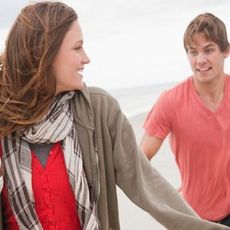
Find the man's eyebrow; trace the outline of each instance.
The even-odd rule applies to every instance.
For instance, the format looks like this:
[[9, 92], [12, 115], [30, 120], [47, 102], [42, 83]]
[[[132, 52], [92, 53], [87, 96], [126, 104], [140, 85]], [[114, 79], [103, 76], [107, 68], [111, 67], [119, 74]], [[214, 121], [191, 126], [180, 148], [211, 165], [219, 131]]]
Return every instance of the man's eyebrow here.
[[214, 46], [214, 44], [208, 44], [208, 45], [203, 48], [208, 48]]
[[83, 40], [79, 40], [74, 43], [76, 44], [83, 44]]
[[[202, 48], [204, 49], [214, 46], [214, 44], [209, 44], [205, 46]], [[187, 50], [188, 49], [192, 49], [195, 50], [196, 48], [192, 46], [188, 46]]]

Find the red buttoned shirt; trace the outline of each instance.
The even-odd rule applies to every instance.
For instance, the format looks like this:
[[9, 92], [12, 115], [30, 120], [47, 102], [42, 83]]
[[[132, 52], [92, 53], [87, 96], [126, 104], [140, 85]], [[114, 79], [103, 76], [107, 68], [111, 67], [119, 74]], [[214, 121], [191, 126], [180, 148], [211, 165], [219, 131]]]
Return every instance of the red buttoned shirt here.
[[[54, 230], [60, 229], [67, 230], [80, 230], [81, 228], [79, 219], [77, 214], [75, 202], [75, 197], [70, 184], [67, 171], [65, 164], [63, 153], [60, 143], [57, 143], [51, 148], [47, 162], [44, 168], [36, 156], [32, 151], [32, 186], [34, 194], [35, 204], [35, 209], [40, 222], [45, 230]], [[19, 228], [8, 200], [6, 187], [4, 185], [3, 192], [3, 197], [4, 229], [11, 230], [19, 230]]]

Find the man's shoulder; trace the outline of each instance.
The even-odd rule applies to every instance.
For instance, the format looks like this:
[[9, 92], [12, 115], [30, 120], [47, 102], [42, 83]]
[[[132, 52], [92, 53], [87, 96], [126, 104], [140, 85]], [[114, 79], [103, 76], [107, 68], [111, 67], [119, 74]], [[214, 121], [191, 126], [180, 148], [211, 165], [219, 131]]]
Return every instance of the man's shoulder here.
[[186, 94], [187, 94], [190, 89], [191, 83], [191, 77], [190, 77], [185, 80], [179, 83], [178, 83], [171, 88], [166, 90], [166, 91], [163, 92], [162, 97], [165, 98], [171, 99], [174, 100], [177, 98], [179, 99]]

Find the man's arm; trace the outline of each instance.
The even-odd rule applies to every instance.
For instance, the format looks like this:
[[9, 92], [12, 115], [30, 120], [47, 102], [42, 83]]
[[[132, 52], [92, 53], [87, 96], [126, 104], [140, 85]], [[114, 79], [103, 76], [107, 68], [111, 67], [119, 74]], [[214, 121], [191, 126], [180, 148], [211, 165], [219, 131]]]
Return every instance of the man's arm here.
[[143, 151], [149, 160], [155, 155], [161, 146], [163, 142], [163, 140], [154, 136], [152, 136], [148, 134], [147, 135], [146, 131], [142, 137], [140, 145], [141, 150]]

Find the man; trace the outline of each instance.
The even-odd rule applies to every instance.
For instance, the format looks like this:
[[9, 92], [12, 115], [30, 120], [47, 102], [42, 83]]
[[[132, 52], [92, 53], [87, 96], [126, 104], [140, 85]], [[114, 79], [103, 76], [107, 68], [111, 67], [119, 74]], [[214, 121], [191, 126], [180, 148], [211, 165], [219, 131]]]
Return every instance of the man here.
[[141, 141], [141, 148], [150, 160], [157, 152], [167, 135], [170, 134], [170, 144], [180, 171], [182, 182], [181, 191], [185, 199], [202, 218], [230, 226], [230, 78], [224, 72], [224, 62], [229, 54], [229, 43], [227, 37], [226, 28], [223, 22], [215, 16], [209, 13], [204, 13], [193, 19], [186, 29], [184, 36], [184, 45], [193, 74], [193, 75], [183, 82], [162, 94], [148, 115], [144, 125], [145, 132]]

